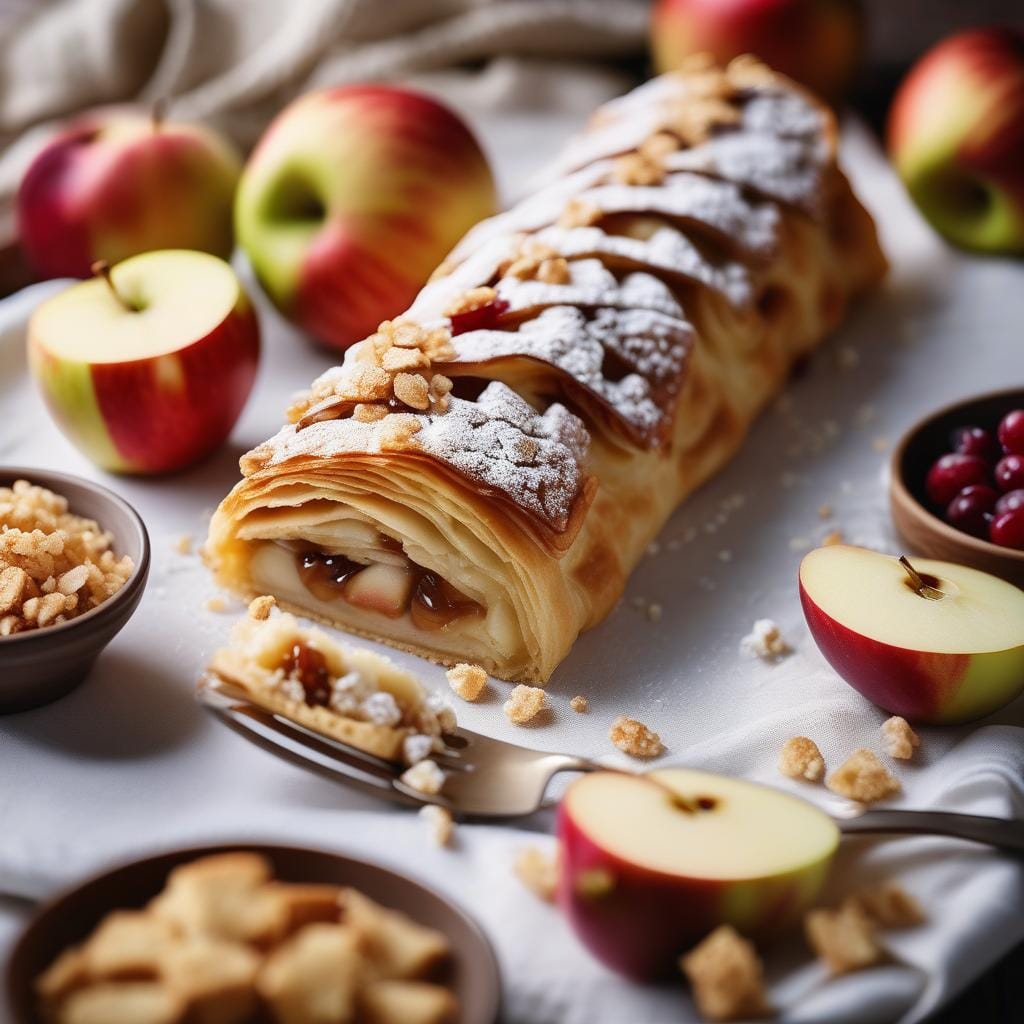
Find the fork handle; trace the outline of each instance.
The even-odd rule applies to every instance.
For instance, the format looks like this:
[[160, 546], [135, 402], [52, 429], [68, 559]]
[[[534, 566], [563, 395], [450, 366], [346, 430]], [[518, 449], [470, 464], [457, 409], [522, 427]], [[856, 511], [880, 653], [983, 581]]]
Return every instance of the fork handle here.
[[906, 810], [883, 810], [868, 811], [857, 817], [837, 820], [840, 831], [846, 834], [873, 833], [892, 833], [948, 836], [977, 842], [1009, 852], [1024, 854], [1024, 820], [999, 818], [940, 811]]

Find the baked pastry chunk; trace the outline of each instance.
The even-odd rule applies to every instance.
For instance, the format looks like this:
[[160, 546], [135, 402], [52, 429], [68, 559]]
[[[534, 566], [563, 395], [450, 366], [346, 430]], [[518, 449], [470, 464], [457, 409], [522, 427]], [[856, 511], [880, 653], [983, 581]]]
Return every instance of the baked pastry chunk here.
[[526, 200], [470, 230], [404, 315], [354, 347], [289, 410], [290, 424], [242, 459], [243, 478], [213, 516], [208, 548], [219, 581], [245, 594], [270, 593], [284, 606], [447, 663], [470, 661], [510, 681], [545, 682], [582, 630], [599, 622], [613, 607], [632, 568], [676, 504], [729, 460], [757, 413], [782, 386], [792, 366], [841, 321], [850, 300], [880, 280], [886, 266], [872, 222], [836, 165], [836, 128], [830, 112], [798, 87], [750, 57], [720, 69], [703, 62], [656, 79], [602, 108]]
[[443, 747], [442, 735], [456, 729], [456, 715], [447, 701], [435, 694], [429, 694], [413, 676], [385, 658], [365, 649], [344, 647], [319, 629], [303, 627], [291, 614], [282, 613], [263, 619], [249, 617], [237, 623], [230, 645], [214, 653], [205, 685], [225, 682], [241, 691], [254, 703], [323, 734], [387, 760], [416, 764]]

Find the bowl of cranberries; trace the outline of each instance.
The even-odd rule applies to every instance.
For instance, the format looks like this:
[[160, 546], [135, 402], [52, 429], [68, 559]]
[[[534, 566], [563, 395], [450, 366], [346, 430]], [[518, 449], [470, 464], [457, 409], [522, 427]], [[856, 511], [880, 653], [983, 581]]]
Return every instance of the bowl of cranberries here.
[[892, 514], [898, 531], [907, 543], [925, 555], [970, 564], [1024, 586], [1024, 391], [1016, 390], [992, 394], [964, 401], [926, 417], [906, 434], [893, 455], [891, 493]]

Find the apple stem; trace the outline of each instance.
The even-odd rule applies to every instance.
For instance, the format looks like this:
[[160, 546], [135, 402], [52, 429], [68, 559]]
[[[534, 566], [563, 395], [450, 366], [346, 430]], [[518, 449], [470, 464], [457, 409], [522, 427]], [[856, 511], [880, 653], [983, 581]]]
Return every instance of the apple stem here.
[[901, 555], [898, 560], [905, 571], [915, 592], [920, 596], [932, 600], [937, 600], [943, 597], [942, 592], [926, 583], [919, 573], [915, 570], [905, 555]]
[[150, 113], [152, 130], [156, 133], [159, 132], [166, 118], [168, 103], [167, 97], [160, 97], [152, 105]]
[[135, 305], [125, 298], [117, 289], [112, 279], [111, 269], [106, 260], [98, 260], [93, 263], [90, 269], [95, 276], [101, 276], [106, 283], [110, 291], [116, 300], [126, 311], [133, 312], [138, 312], [141, 308]]

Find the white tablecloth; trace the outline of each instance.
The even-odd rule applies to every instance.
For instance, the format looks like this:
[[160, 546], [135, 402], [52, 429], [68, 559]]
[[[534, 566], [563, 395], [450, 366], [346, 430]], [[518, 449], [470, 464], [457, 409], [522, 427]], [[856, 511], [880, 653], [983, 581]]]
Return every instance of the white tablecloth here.
[[[875, 747], [884, 715], [839, 681], [820, 657], [803, 625], [794, 582], [801, 552], [836, 527], [855, 542], [893, 549], [884, 487], [885, 445], [918, 415], [948, 400], [1005, 384], [1021, 367], [1018, 333], [1024, 317], [1024, 269], [1017, 263], [952, 255], [924, 227], [866, 135], [855, 126], [845, 133], [846, 159], [861, 193], [877, 217], [894, 268], [888, 284], [831, 340], [781, 404], [758, 421], [743, 452], [721, 476], [684, 505], [663, 532], [659, 552], [639, 567], [619, 608], [602, 626], [583, 637], [549, 686], [554, 713], [549, 724], [523, 732], [507, 724], [499, 711], [506, 684], [493, 684], [490, 700], [459, 708], [464, 725], [521, 742], [593, 756], [607, 756], [609, 721], [624, 711], [656, 727], [670, 748], [666, 760], [738, 774], [795, 790], [829, 807], [827, 791], [782, 780], [773, 767], [781, 741], [797, 732], [815, 737], [832, 767], [856, 746]], [[658, 1024], [696, 1019], [682, 987], [657, 990], [629, 986], [588, 959], [552, 909], [524, 895], [509, 869], [519, 846], [548, 839], [510, 829], [462, 827], [455, 850], [431, 850], [412, 815], [387, 811], [255, 749], [204, 715], [191, 698], [192, 684], [212, 649], [224, 639], [236, 614], [210, 614], [202, 606], [214, 591], [198, 559], [174, 550], [182, 533], [201, 539], [211, 509], [237, 477], [237, 456], [278, 427], [287, 398], [329, 362], [270, 311], [264, 312], [265, 360], [254, 397], [226, 448], [189, 473], [163, 480], [103, 479], [53, 428], [25, 373], [21, 324], [49, 284], [0, 302], [0, 463], [60, 468], [105, 481], [135, 505], [150, 527], [154, 551], [152, 576], [140, 609], [79, 691], [49, 708], [0, 719], [0, 892], [38, 898], [104, 860], [193, 839], [260, 836], [311, 842], [374, 857], [436, 882], [478, 916], [499, 950], [508, 996], [508, 1020], [525, 1024]], [[798, 937], [767, 953], [773, 998], [787, 1021], [917, 1021], [1024, 938], [1024, 874], [1019, 863], [951, 840], [845, 841], [832, 896], [868, 877], [897, 878], [924, 903], [929, 925], [891, 937], [891, 963], [835, 982], [827, 980]], [[980, 724], [925, 731], [918, 761], [901, 769], [904, 806], [938, 806], [1000, 815], [1023, 814], [1024, 703], [1020, 701]], [[532, 116], [479, 127], [507, 184], [521, 179], [564, 139], [565, 124]], [[737, 643], [756, 617], [776, 618], [796, 653], [772, 666], [742, 658]], [[24, 912], [12, 903], [0, 905], [0, 939], [14, 933]], [[431, 685], [444, 687], [442, 670], [398, 654]], [[588, 696], [590, 712], [578, 716], [566, 704], [576, 692]], [[662, 621], [653, 624], [635, 605], [654, 602], [663, 607]], [[827, 522], [817, 512], [826, 502], [836, 511]]]

